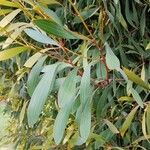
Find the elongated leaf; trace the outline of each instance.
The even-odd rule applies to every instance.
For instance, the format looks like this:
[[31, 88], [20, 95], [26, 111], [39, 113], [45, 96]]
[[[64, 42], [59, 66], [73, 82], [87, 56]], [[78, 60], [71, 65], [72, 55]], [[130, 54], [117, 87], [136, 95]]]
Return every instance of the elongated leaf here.
[[145, 30], [146, 21], [146, 17], [145, 12], [147, 7], [146, 6], [143, 10], [142, 14], [141, 14], [140, 27], [141, 35], [144, 36]]
[[12, 10], [13, 9], [1, 9], [0, 12], [0, 16], [3, 15], [10, 13]]
[[10, 7], [18, 7], [15, 3], [5, 0], [0, 0], [0, 5]]
[[28, 122], [29, 126], [32, 127], [33, 127], [34, 124], [38, 121], [40, 113], [41, 113], [43, 106], [44, 105], [47, 98], [50, 92], [52, 91], [55, 80], [56, 72], [58, 66], [58, 62], [57, 64], [54, 64], [49, 66], [49, 70], [45, 73], [35, 89], [32, 96], [27, 110]]
[[39, 6], [48, 17], [49, 15], [50, 19], [51, 19], [61, 26], [62, 26], [62, 23], [60, 19], [55, 12], [50, 9], [47, 8], [40, 5]]
[[27, 60], [24, 65], [26, 67], [31, 68], [37, 61], [42, 55], [42, 53], [38, 52], [36, 53]]
[[135, 114], [138, 108], [138, 106], [136, 106], [128, 115], [126, 118], [126, 119], [123, 124], [121, 128], [120, 129], [121, 136], [123, 137], [126, 131], [127, 131], [131, 124]]
[[150, 134], [150, 104], [147, 105], [146, 114], [146, 118], [147, 132], [149, 136]]
[[90, 78], [90, 73], [91, 65], [89, 64], [85, 69], [81, 80], [80, 91], [80, 95], [81, 105], [84, 106], [85, 106], [86, 102], [87, 102], [91, 95], [91, 91]]
[[66, 78], [62, 85], [61, 86], [58, 92], [58, 103], [60, 108], [65, 107], [66, 104], [71, 102], [72, 101], [73, 101], [77, 91], [76, 87], [76, 83], [77, 69], [73, 69]]
[[91, 105], [90, 101], [86, 103], [86, 106], [85, 106], [83, 111], [81, 115], [80, 122], [80, 135], [83, 140], [86, 141], [90, 134], [91, 124]]
[[147, 84], [139, 77], [133, 72], [125, 68], [123, 68], [123, 70], [126, 74], [129, 80], [133, 81], [133, 82], [142, 87], [148, 90], [150, 90], [150, 88], [148, 84]]
[[61, 108], [61, 109], [58, 114], [55, 120], [53, 132], [53, 136], [56, 144], [60, 144], [60, 143], [62, 139], [64, 134], [65, 128], [67, 124], [68, 119], [71, 111], [72, 105], [74, 103], [70, 102], [72, 103], [68, 103], [65, 107]]
[[39, 20], [35, 20], [34, 23], [40, 28], [46, 32], [46, 33], [54, 35], [54, 36], [63, 38], [68, 39], [77, 39], [80, 37], [78, 37], [72, 33], [72, 32], [65, 29], [61, 26], [54, 22], [49, 20], [50, 21], [42, 19], [37, 19]]
[[13, 11], [12, 12], [3, 18], [0, 22], [0, 29], [3, 28], [11, 22], [14, 18], [14, 17], [22, 10], [18, 9]]
[[132, 88], [131, 91], [131, 93], [134, 99], [138, 104], [139, 106], [143, 108], [144, 106], [143, 107], [143, 102], [137, 91]]
[[46, 58], [46, 57], [47, 56], [43, 57], [40, 59], [38, 61], [34, 67], [32, 69], [29, 75], [27, 83], [27, 90], [30, 96], [32, 96], [33, 93], [37, 85], [40, 80], [40, 77], [39, 76], [42, 69], [42, 66]]
[[104, 121], [112, 132], [112, 133], [117, 134], [119, 133], [118, 129], [116, 128], [114, 124], [112, 124], [109, 120], [105, 119], [104, 120]]
[[26, 47], [20, 46], [21, 47], [16, 47], [4, 50], [5, 51], [0, 51], [0, 61], [5, 60], [6, 60], [15, 56], [20, 53], [29, 49], [30, 48]]
[[46, 44], [49, 44], [59, 46], [57, 42], [54, 41], [54, 40], [47, 36], [43, 34], [36, 30], [30, 29], [26, 29], [24, 30], [26, 34], [36, 41]]
[[106, 53], [106, 62], [109, 69], [112, 70], [120, 68], [120, 61], [119, 60], [113, 52], [110, 47], [107, 43], [105, 43]]
[[56, 0], [38, 0], [39, 3], [48, 4], [50, 5], [55, 4], [61, 5], [61, 3], [60, 3]]

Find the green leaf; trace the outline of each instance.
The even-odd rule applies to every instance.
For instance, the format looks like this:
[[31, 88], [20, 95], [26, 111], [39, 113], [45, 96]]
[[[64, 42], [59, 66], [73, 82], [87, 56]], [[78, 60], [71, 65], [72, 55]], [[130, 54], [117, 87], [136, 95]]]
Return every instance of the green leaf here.
[[38, 5], [43, 11], [46, 15], [50, 17], [50, 19], [51, 19], [61, 26], [63, 26], [62, 22], [55, 12], [50, 9], [47, 8], [40, 5]]
[[50, 65], [49, 64], [49, 68], [47, 72], [45, 72], [45, 73], [35, 89], [33, 93], [27, 110], [28, 122], [29, 126], [32, 127], [33, 127], [34, 124], [38, 121], [39, 117], [40, 114], [47, 98], [51, 91], [52, 91], [55, 80], [57, 68], [59, 63], [56, 64]]
[[75, 97], [77, 92], [76, 85], [76, 79], [77, 73], [77, 69], [73, 69], [66, 78], [62, 85], [61, 86], [58, 92], [58, 104], [60, 108], [65, 107], [65, 105], [69, 103], [74, 100]]
[[36, 41], [40, 42], [41, 43], [54, 45], [59, 46], [59, 44], [49, 37], [36, 30], [30, 29], [26, 29], [24, 30], [26, 34]]
[[147, 6], [144, 7], [146, 8], [144, 8], [142, 13], [141, 16], [140, 23], [140, 27], [141, 35], [144, 36], [145, 30], [146, 21], [146, 17], [145, 12], [147, 8]]
[[46, 56], [45, 56], [40, 59], [38, 61], [32, 69], [29, 75], [27, 83], [27, 90], [30, 96], [32, 96], [33, 93], [37, 85], [40, 80], [40, 77], [39, 76], [42, 69], [42, 66], [46, 58]]
[[0, 22], [0, 29], [3, 28], [11, 22], [21, 10], [19, 9], [17, 9], [13, 11], [2, 19]]
[[80, 123], [80, 135], [83, 140], [86, 141], [90, 134], [91, 124], [91, 105], [90, 101], [88, 102], [87, 102], [81, 114]]
[[89, 64], [85, 69], [83, 75], [81, 79], [80, 91], [80, 95], [81, 105], [84, 106], [85, 106], [85, 105], [91, 96], [91, 91], [90, 78], [90, 74], [91, 64]]
[[0, 52], [0, 61], [6, 60], [15, 56], [20, 53], [29, 49], [30, 48], [26, 47], [20, 46], [21, 47], [16, 47], [8, 49], [1, 51]]
[[143, 102], [137, 91], [132, 88], [131, 89], [131, 93], [135, 101], [137, 102], [139, 106], [143, 108], [144, 106], [143, 107]]
[[150, 134], [150, 104], [148, 104], [146, 110], [146, 118], [147, 132], [149, 136]]
[[139, 106], [136, 106], [128, 115], [126, 118], [126, 119], [123, 124], [121, 128], [120, 129], [120, 133], [122, 137], [123, 137], [126, 131], [127, 131], [131, 124], [135, 114]]
[[[81, 12], [80, 15], [82, 16], [83, 20], [85, 20], [89, 18], [95, 14], [99, 9], [100, 8], [88, 8], [88, 9]], [[81, 23], [82, 22], [80, 18], [81, 17], [76, 16], [73, 21], [76, 23]]]
[[112, 133], [117, 134], [119, 133], [118, 129], [116, 128], [114, 124], [112, 124], [109, 120], [105, 119], [104, 120], [104, 121], [112, 132]]
[[70, 31], [57, 24], [58, 23], [49, 20], [39, 19], [38, 20], [34, 20], [34, 22], [36, 25], [47, 33], [53, 35], [57, 37], [59, 37], [67, 39], [79, 39], [79, 37], [77, 37], [77, 36], [73, 34], [74, 33]]
[[123, 68], [123, 70], [127, 76], [129, 80], [133, 81], [133, 82], [142, 87], [148, 90], [150, 90], [150, 88], [148, 84], [147, 84], [139, 77], [133, 72], [125, 68]]
[[68, 121], [72, 106], [73, 102], [71, 102], [66, 105], [64, 106], [66, 107], [61, 108], [55, 120], [53, 132], [53, 135], [55, 142], [57, 145], [60, 144], [61, 141], [63, 137], [66, 126], [67, 125], [67, 121]]
[[112, 70], [116, 69], [116, 71], [119, 67], [120, 69], [120, 61], [119, 60], [113, 52], [110, 47], [107, 43], [105, 43], [106, 53], [106, 62], [109, 69]]

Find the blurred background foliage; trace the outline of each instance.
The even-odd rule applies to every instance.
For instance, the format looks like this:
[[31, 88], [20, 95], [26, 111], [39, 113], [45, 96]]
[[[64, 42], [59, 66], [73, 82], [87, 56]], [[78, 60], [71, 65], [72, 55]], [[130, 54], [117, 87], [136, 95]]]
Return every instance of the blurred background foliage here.
[[[1, 51], [20, 46], [27, 47], [29, 51], [21, 52], [16, 52], [15, 57], [0, 62], [0, 128], [2, 133], [0, 135], [0, 147], [6, 147], [9, 149], [39, 149], [43, 150], [58, 149], [90, 149], [118, 150], [131, 149], [136, 150], [140, 149], [147, 150], [150, 148], [149, 138], [150, 140], [150, 96], [149, 91], [143, 88], [145, 84], [149, 86], [150, 76], [150, 1], [148, 0], [72, 0], [20, 0], [16, 1], [0, 0], [0, 43]], [[106, 51], [103, 44], [107, 41], [113, 52], [119, 58], [121, 66], [129, 69], [134, 72], [130, 73], [125, 72], [132, 82], [126, 83], [120, 74], [117, 70], [106, 70], [105, 65], [100, 62], [93, 67], [91, 73], [92, 78], [96, 79], [95, 82], [100, 81], [100, 86], [94, 91], [92, 111], [92, 115], [91, 130], [88, 139], [84, 143], [78, 139], [79, 135], [78, 125], [75, 120], [76, 116], [73, 112], [69, 118], [63, 139], [60, 145], [56, 145], [53, 138], [53, 128], [55, 119], [59, 109], [57, 102], [57, 93], [54, 91], [49, 95], [42, 111], [40, 118], [31, 129], [28, 124], [27, 109], [31, 97], [27, 90], [27, 83], [31, 70], [43, 56], [48, 56], [41, 67], [57, 62], [69, 62], [78, 67], [83, 71], [87, 63], [99, 59], [100, 52], [96, 46], [87, 41], [90, 39], [97, 42], [102, 51], [102, 53], [105, 57]], [[35, 24], [46, 32], [41, 26], [33, 21], [37, 19], [45, 19], [54, 21], [59, 25], [65, 27], [65, 32], [60, 34], [60, 28], [52, 33], [52, 39], [64, 48], [61, 52], [54, 46], [49, 45], [51, 44], [42, 43], [32, 37], [28, 32], [24, 32], [26, 28], [31, 27], [35, 30]], [[68, 36], [70, 31], [75, 31], [81, 38], [71, 40], [63, 37]], [[69, 68], [57, 75], [61, 78], [67, 75], [70, 70]], [[109, 75], [109, 83], [104, 83], [107, 72]], [[50, 48], [53, 50], [41, 52], [41, 50]], [[20, 10], [14, 14], [10, 14], [18, 9]], [[131, 93], [131, 86], [134, 90]], [[110, 61], [113, 63], [113, 57]], [[143, 84], [140, 79], [144, 80]], [[142, 100], [142, 104], [138, 101]], [[4, 24], [4, 17], [6, 19]], [[133, 77], [131, 74], [134, 73]], [[3, 59], [0, 55], [2, 61]]]

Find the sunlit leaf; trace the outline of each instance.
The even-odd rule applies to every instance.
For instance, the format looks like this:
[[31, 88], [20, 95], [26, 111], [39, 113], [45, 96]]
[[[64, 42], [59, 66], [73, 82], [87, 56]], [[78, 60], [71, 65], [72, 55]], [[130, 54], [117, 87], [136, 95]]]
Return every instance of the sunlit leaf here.
[[13, 11], [2, 19], [0, 22], [0, 29], [3, 28], [11, 22], [21, 10], [19, 9], [17, 9]]
[[139, 106], [143, 108], [144, 106], [143, 107], [143, 102], [140, 96], [136, 90], [132, 88], [131, 91], [131, 93], [134, 99], [138, 104]]
[[8, 59], [13, 57], [24, 51], [29, 50], [29, 48], [27, 47], [19, 46], [21, 47], [16, 47], [8, 49], [1, 51], [0, 52], [0, 61]]
[[137, 106], [132, 110], [131, 111], [126, 118], [126, 119], [120, 129], [120, 133], [122, 137], [123, 137], [126, 132], [130, 126], [134, 117], [135, 114], [138, 108], [138, 106]]
[[148, 84], [147, 84], [139, 77], [133, 72], [125, 68], [123, 68], [123, 70], [126, 74], [129, 80], [133, 81], [134, 82], [138, 85], [143, 87], [144, 88], [148, 90], [150, 90], [150, 88]]

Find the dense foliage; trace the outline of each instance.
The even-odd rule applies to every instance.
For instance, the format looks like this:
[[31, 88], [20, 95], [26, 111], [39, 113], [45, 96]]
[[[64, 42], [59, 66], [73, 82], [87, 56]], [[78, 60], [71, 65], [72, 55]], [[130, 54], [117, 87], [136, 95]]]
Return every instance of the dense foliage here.
[[0, 45], [1, 49], [0, 54], [0, 101], [6, 105], [4, 112], [9, 113], [11, 117], [7, 125], [7, 134], [1, 138], [1, 147], [6, 146], [10, 149], [41, 149], [45, 150], [50, 149], [112, 149], [116, 150], [133, 149], [149, 149], [150, 145], [149, 141], [150, 137], [150, 87], [149, 83], [150, 79], [150, 0], [45, 0], [20, 0], [18, 1], [0, 0]]

